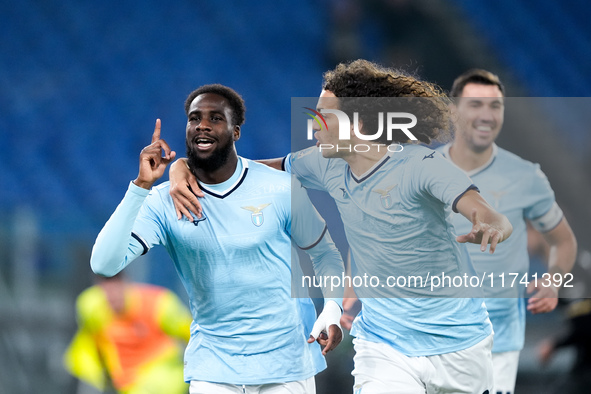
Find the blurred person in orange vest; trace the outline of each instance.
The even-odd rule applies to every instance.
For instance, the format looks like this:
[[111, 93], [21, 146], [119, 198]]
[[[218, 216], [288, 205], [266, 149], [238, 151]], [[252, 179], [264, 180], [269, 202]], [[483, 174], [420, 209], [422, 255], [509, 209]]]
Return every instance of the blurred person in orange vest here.
[[183, 377], [183, 350], [190, 337], [191, 316], [186, 306], [172, 291], [158, 286], [129, 282], [121, 272], [112, 278], [98, 277], [97, 284], [83, 291], [78, 297], [76, 302], [78, 329], [64, 356], [64, 363], [68, 372], [83, 382], [101, 391], [105, 391], [111, 386], [118, 393], [129, 394], [168, 393], [172, 394], [189, 392]]

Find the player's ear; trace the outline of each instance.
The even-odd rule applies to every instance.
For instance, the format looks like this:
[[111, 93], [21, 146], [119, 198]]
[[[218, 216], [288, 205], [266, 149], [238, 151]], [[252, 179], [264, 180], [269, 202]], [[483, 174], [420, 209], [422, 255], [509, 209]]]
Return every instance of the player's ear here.
[[[358, 129], [360, 133], [365, 134], [363, 130], [363, 120], [360, 118], [359, 118], [357, 123], [358, 125]], [[351, 131], [353, 134], [353, 128], [352, 126]], [[352, 125], [353, 127], [353, 122]]]
[[239, 140], [240, 136], [240, 127], [239, 125], [235, 125], [234, 128], [233, 137], [233, 141], [235, 141]]
[[357, 123], [357, 125], [355, 125], [354, 121], [351, 121], [350, 128], [350, 132], [349, 134], [352, 138], [355, 134], [354, 128], [357, 127], [358, 132], [362, 134], [365, 134], [363, 128], [363, 120], [360, 118], [358, 118]]

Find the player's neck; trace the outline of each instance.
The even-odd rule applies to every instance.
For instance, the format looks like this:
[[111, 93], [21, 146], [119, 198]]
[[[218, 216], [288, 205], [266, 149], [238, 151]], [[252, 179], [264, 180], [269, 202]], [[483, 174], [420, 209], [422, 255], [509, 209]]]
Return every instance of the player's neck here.
[[481, 152], [470, 148], [458, 140], [454, 140], [449, 150], [449, 154], [451, 161], [464, 171], [471, 171], [482, 166], [489, 161], [493, 153], [493, 148], [492, 144]]
[[359, 153], [355, 153], [347, 156], [343, 158], [349, 165], [353, 174], [358, 177], [363, 175], [370, 169], [388, 153], [387, 148], [386, 150], [382, 145], [381, 149], [372, 149], [366, 152]]
[[230, 179], [236, 170], [238, 161], [238, 155], [234, 149], [230, 154], [228, 158], [225, 163], [216, 169], [207, 169], [207, 170], [200, 168], [195, 169], [194, 172], [198, 180], [206, 184], [218, 184]]

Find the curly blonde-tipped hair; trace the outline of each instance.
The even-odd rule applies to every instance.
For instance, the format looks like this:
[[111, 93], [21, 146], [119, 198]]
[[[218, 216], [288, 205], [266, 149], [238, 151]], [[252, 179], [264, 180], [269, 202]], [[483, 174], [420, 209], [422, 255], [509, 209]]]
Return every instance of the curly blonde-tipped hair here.
[[[411, 133], [421, 142], [429, 144], [435, 141], [444, 142], [450, 140], [449, 101], [447, 96], [439, 86], [430, 82], [420, 80], [419, 78], [399, 69], [388, 68], [366, 60], [361, 59], [348, 63], [340, 63], [335, 69], [325, 72], [323, 76], [323, 89], [331, 92], [339, 98], [339, 108], [351, 117], [353, 112], [358, 112], [360, 117], [363, 121], [363, 129], [369, 134], [378, 129], [378, 112], [409, 112], [415, 115], [418, 121], [416, 126], [412, 128]], [[393, 141], [384, 141], [385, 135], [379, 142], [383, 143], [400, 142], [409, 142], [408, 138], [401, 130], [396, 130], [393, 134]], [[378, 100], [368, 100], [364, 98], [385, 98]]]

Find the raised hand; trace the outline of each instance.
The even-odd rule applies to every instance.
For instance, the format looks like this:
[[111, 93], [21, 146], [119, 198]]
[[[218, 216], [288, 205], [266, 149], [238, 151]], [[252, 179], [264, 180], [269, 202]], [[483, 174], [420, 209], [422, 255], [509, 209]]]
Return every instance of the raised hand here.
[[156, 180], [157, 180], [162, 176], [167, 165], [176, 157], [176, 153], [170, 149], [169, 145], [164, 140], [160, 138], [161, 130], [161, 120], [157, 118], [151, 144], [147, 146], [141, 151], [140, 156], [139, 171], [138, 176], [133, 182], [138, 186], [146, 189], [150, 189]]

